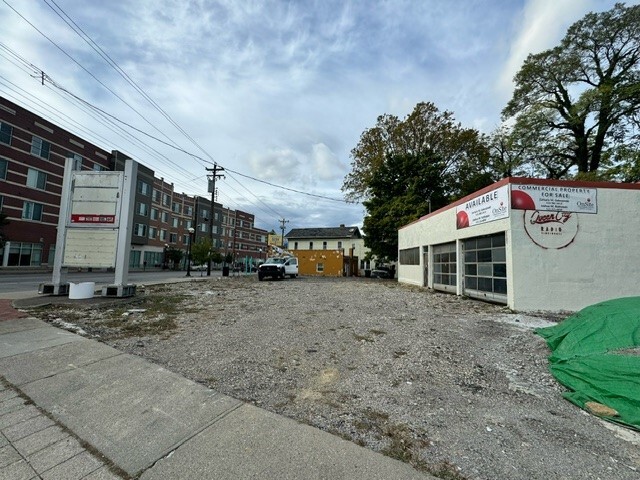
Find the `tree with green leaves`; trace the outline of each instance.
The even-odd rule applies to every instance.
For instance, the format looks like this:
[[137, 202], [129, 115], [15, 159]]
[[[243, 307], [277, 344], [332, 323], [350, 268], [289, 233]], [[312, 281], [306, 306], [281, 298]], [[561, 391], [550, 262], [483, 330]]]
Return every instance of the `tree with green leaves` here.
[[513, 96], [503, 111], [503, 117], [515, 119], [514, 131], [527, 149], [527, 158], [549, 178], [564, 178], [576, 170], [580, 178], [606, 178], [608, 169], [616, 167], [624, 158], [615, 156], [621, 146], [638, 140], [638, 115], [640, 111], [640, 5], [627, 7], [617, 3], [612, 10], [600, 13], [590, 13], [571, 26], [558, 46], [540, 53], [529, 55], [516, 76]]
[[451, 112], [440, 112], [433, 103], [419, 103], [405, 119], [386, 114], [379, 117], [375, 126], [363, 132], [357, 145], [351, 152], [352, 170], [345, 178], [342, 189], [347, 199], [353, 201], [362, 201], [367, 211], [364, 221], [365, 244], [379, 260], [395, 260], [397, 256], [397, 232], [398, 228], [469, 193], [492, 183], [494, 179], [492, 173], [488, 168], [488, 152], [484, 137], [475, 130], [462, 128], [454, 119]]
[[[211, 247], [212, 244], [210, 238], [202, 238], [196, 243], [191, 246], [191, 254], [193, 263], [200, 265], [207, 263], [210, 259], [212, 254]], [[202, 269], [201, 271], [201, 277], [202, 275]]]
[[218, 264], [223, 262], [224, 258], [223, 254], [218, 250], [213, 250], [211, 254], [211, 259], [212, 263]]
[[176, 270], [181, 261], [185, 255], [183, 251], [173, 246], [169, 246], [166, 251], [166, 257], [170, 263], [174, 264], [173, 265], [172, 270]]
[[526, 149], [519, 138], [514, 134], [513, 129], [504, 124], [489, 135], [487, 144], [489, 151], [489, 168], [495, 178], [502, 178], [524, 176], [531, 176], [526, 170]]

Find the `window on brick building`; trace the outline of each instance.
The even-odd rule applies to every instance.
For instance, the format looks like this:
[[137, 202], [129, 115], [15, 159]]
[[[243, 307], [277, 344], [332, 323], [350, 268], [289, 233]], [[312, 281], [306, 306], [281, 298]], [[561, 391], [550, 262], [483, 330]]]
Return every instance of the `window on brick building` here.
[[0, 180], [5, 180], [7, 175], [8, 165], [8, 160], [1, 158], [0, 159]]
[[147, 216], [149, 212], [149, 208], [148, 204], [140, 202], [138, 202], [137, 205], [137, 210], [136, 208], [137, 214], [138, 214], [142, 216]]
[[81, 155], [70, 152], [67, 155], [68, 158], [72, 158], [73, 160], [73, 165], [72, 169], [75, 171], [79, 171], [82, 170], [83, 157]]
[[138, 193], [143, 194], [141, 195], [149, 196], [151, 193], [152, 188], [149, 184], [141, 180], [139, 180], [137, 189]]
[[38, 203], [26, 201], [23, 204], [22, 219], [38, 221], [42, 220], [43, 205]]
[[31, 150], [31, 154], [47, 160], [49, 159], [50, 151], [50, 143], [37, 136], [33, 136], [32, 139]]
[[136, 236], [145, 237], [147, 234], [147, 225], [145, 224], [135, 224], [134, 229], [134, 233]]
[[5, 123], [0, 122], [0, 143], [5, 143], [3, 144], [11, 145], [12, 131], [12, 126]]

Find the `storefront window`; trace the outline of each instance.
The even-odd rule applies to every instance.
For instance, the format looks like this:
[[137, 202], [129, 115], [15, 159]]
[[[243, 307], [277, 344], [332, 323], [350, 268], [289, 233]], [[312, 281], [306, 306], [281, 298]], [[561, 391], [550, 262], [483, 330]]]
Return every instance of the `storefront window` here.
[[42, 262], [42, 251], [43, 247], [41, 243], [11, 242], [9, 247], [8, 266], [39, 266]]

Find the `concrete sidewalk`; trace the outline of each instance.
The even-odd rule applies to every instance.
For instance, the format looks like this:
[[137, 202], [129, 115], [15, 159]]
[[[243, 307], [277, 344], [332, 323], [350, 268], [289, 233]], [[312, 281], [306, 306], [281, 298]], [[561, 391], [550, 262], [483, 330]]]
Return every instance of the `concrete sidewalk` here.
[[223, 395], [142, 359], [25, 316], [0, 300], [0, 479], [107, 479], [130, 478], [153, 479], [240, 479], [249, 478], [308, 479], [406, 479], [431, 478], [402, 463], [322, 431]]

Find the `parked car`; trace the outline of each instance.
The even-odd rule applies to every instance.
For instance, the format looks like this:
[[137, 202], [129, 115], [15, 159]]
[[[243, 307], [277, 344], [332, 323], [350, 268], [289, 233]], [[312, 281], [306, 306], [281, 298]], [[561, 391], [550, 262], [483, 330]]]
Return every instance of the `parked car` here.
[[206, 271], [207, 269], [207, 264], [200, 264], [198, 265], [192, 265], [191, 268], [192, 271]]
[[373, 278], [378, 278], [389, 279], [394, 278], [395, 274], [395, 272], [392, 268], [385, 266], [377, 266], [373, 271], [372, 269], [371, 276]]
[[258, 278], [261, 282], [265, 277], [271, 277], [275, 279], [283, 279], [287, 274], [290, 278], [294, 278], [298, 276], [298, 258], [290, 256], [286, 256], [284, 257], [273, 257], [268, 259], [258, 267]]

